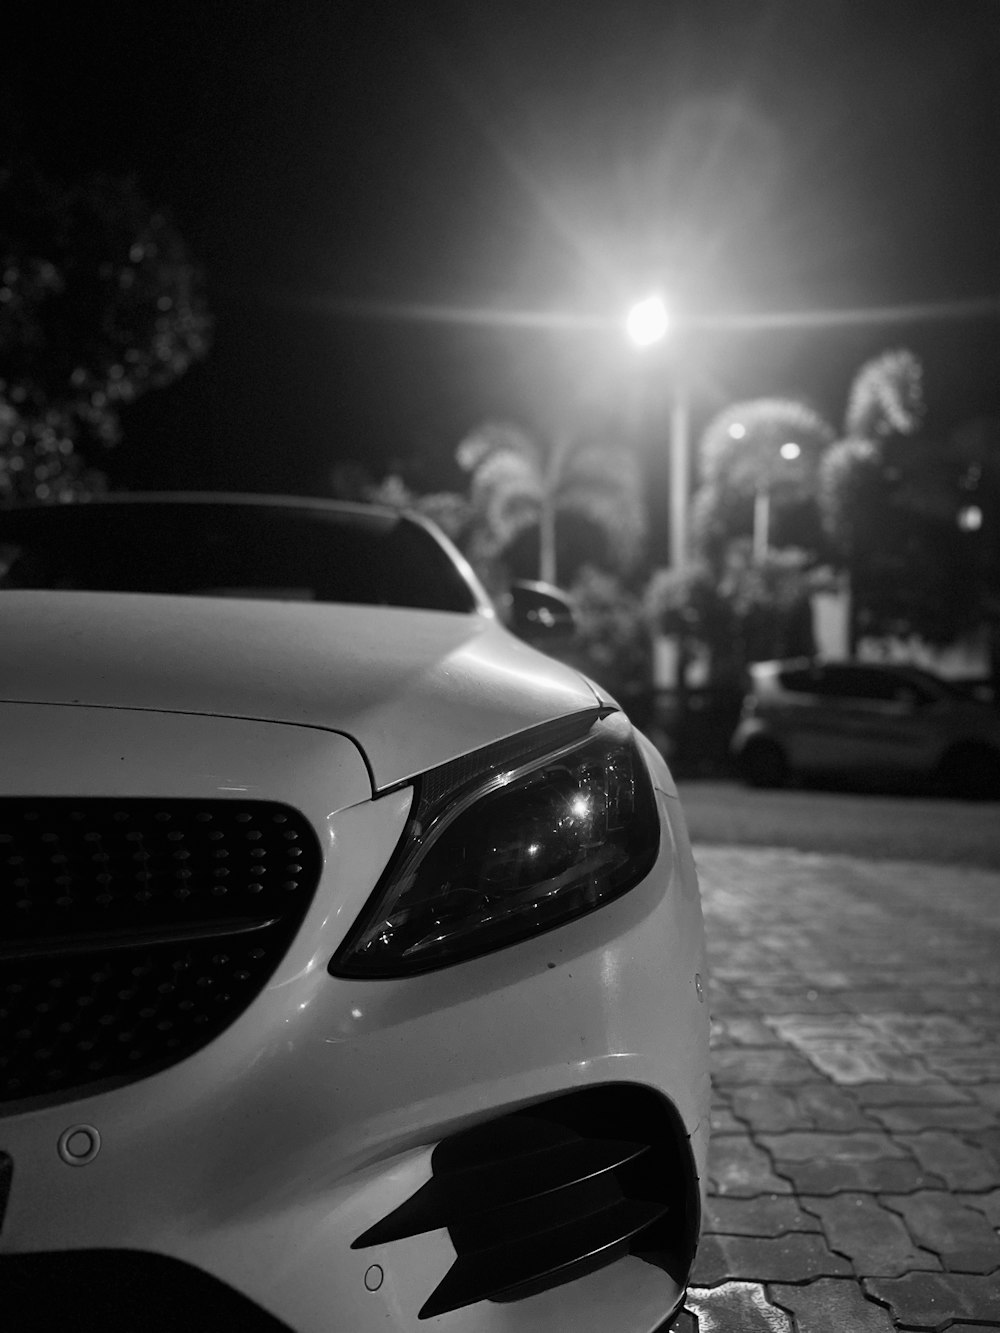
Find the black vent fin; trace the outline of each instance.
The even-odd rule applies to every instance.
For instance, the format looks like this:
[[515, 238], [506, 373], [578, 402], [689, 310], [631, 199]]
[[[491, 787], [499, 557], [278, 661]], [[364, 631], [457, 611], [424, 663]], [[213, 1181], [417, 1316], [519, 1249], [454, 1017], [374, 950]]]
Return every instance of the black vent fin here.
[[394, 1241], [446, 1227], [457, 1226], [473, 1218], [511, 1204], [536, 1199], [551, 1192], [575, 1185], [626, 1164], [648, 1150], [645, 1144], [621, 1141], [589, 1141], [582, 1138], [513, 1157], [504, 1157], [479, 1167], [472, 1166], [445, 1177], [435, 1176], [405, 1202], [356, 1239], [351, 1248], [358, 1249]]
[[418, 1318], [425, 1319], [487, 1299], [498, 1300], [517, 1299], [522, 1290], [544, 1282], [565, 1281], [626, 1254], [630, 1240], [666, 1213], [667, 1205], [620, 1199], [605, 1209], [552, 1230], [480, 1252], [461, 1255], [421, 1309]]

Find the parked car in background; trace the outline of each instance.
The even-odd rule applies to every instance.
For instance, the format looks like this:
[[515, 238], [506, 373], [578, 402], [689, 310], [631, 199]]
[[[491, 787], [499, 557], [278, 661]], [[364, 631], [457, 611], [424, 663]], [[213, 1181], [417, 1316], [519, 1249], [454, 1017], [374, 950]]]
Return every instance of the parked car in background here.
[[[675, 786], [663, 759], [602, 689], [511, 635], [459, 553], [427, 522], [375, 507], [267, 497], [151, 495], [0, 513], [0, 959], [0, 1287], [4, 1330], [233, 1328], [357, 1333], [384, 1328], [516, 1333], [651, 1333], [679, 1307], [695, 1252], [705, 1181], [709, 1109], [705, 951], [696, 873]], [[560, 612], [550, 599], [532, 616], [530, 587], [515, 596], [516, 617], [538, 635]]]
[[968, 692], [924, 670], [909, 665], [803, 660], [755, 662], [749, 669], [749, 688], [730, 748], [742, 777], [754, 786], [780, 786], [793, 779], [842, 778], [865, 782], [916, 780], [958, 797], [995, 797], [1000, 795], [1000, 712], [970, 697]]

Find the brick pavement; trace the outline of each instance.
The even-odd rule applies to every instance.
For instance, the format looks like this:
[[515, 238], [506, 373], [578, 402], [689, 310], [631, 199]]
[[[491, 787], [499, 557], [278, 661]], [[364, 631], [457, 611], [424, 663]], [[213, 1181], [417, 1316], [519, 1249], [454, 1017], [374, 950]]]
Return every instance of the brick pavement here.
[[696, 846], [712, 965], [714, 1110], [707, 1215], [687, 1303], [671, 1327], [678, 1333], [837, 1333], [1000, 1328], [1000, 875], [971, 869], [821, 856], [777, 849]]

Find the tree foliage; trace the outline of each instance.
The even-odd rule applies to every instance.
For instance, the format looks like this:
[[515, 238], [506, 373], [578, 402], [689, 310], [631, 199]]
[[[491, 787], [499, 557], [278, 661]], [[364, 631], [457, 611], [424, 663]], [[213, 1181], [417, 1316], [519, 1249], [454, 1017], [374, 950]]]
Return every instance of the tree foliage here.
[[798, 549], [769, 550], [764, 560], [754, 560], [750, 543], [746, 539], [733, 542], [727, 547], [721, 567], [701, 558], [680, 574], [672, 570], [662, 571], [651, 578], [646, 597], [648, 615], [660, 630], [704, 651], [709, 659], [713, 685], [738, 685], [747, 662], [814, 652], [810, 599], [809, 554]]
[[[761, 489], [779, 490], [791, 496], [800, 496], [810, 488], [822, 450], [830, 443], [834, 434], [826, 421], [808, 405], [791, 399], [763, 398], [732, 404], [711, 421], [702, 436], [700, 452], [703, 480], [748, 496]], [[797, 443], [801, 451], [796, 459], [786, 459], [779, 451], [788, 442]]]
[[[897, 347], [862, 364], [850, 386], [841, 437], [805, 405], [779, 398], [732, 405], [709, 425], [701, 442], [704, 485], [695, 498], [692, 526], [698, 551], [714, 570], [723, 588], [732, 574], [732, 551], [754, 527], [754, 493], [766, 492], [771, 505], [770, 545], [808, 550], [813, 567], [831, 562], [849, 574], [852, 602], [852, 641], [863, 635], [918, 635], [936, 644], [954, 640], [990, 618], [1000, 584], [1000, 573], [984, 554], [989, 544], [962, 530], [958, 518], [963, 502], [971, 504], [972, 485], [990, 509], [988, 476], [1000, 447], [983, 423], [950, 441], [927, 432], [921, 362], [911, 351]], [[788, 438], [799, 444], [801, 452], [794, 460], [781, 459], [780, 442]]]
[[845, 435], [827, 451], [820, 469], [818, 494], [823, 520], [838, 561], [849, 572], [852, 596], [852, 636], [919, 636], [937, 644], [951, 641], [975, 627], [980, 618], [979, 598], [968, 578], [967, 548], [957, 523], [959, 466], [949, 443], [926, 433], [922, 366], [913, 352], [895, 348], [862, 365], [851, 386], [845, 417]]
[[211, 327], [200, 276], [176, 230], [164, 213], [150, 207], [132, 181], [97, 177], [69, 187], [27, 170], [0, 175], [0, 480], [0, 501], [27, 498], [52, 500], [99, 484], [99, 476], [87, 460], [88, 449], [116, 444], [121, 436], [120, 409], [146, 390], [170, 383], [208, 350]]
[[470, 499], [479, 523], [480, 544], [496, 558], [510, 552], [518, 538], [530, 530], [537, 531], [539, 544], [538, 577], [550, 582], [568, 580], [574, 572], [560, 564], [558, 553], [561, 520], [573, 514], [591, 527], [594, 539], [589, 561], [620, 572], [628, 569], [638, 556], [645, 530], [639, 473], [634, 456], [601, 440], [591, 440], [563, 433], [546, 448], [517, 426], [502, 422], [485, 422], [460, 441], [456, 454], [458, 463], [470, 476]]
[[574, 662], [615, 697], [639, 726], [646, 725], [650, 715], [652, 683], [652, 640], [649, 620], [642, 600], [629, 591], [615, 575], [591, 566], [582, 566], [570, 590], [578, 625]]
[[[816, 480], [822, 453], [833, 438], [833, 430], [810, 406], [790, 399], [764, 398], [734, 404], [715, 417], [705, 430], [700, 446], [702, 484], [693, 501], [692, 530], [696, 547], [713, 563], [723, 562], [728, 544], [753, 532], [755, 496], [766, 493], [771, 511], [771, 544], [822, 548], [822, 531], [816, 501]], [[797, 444], [800, 453], [790, 458], [782, 454], [782, 445]]]
[[905, 349], [894, 349], [869, 360], [857, 372], [849, 393], [843, 437], [826, 453], [819, 470], [819, 498], [824, 524], [838, 552], [852, 571], [877, 540], [891, 504], [894, 485], [904, 468], [912, 481], [920, 475], [916, 464], [926, 462], [926, 455], [897, 447], [900, 440], [915, 437], [925, 416], [922, 367], [913, 353]]
[[848, 437], [876, 440], [893, 435], [913, 435], [924, 419], [923, 370], [919, 359], [909, 349], [899, 348], [886, 351], [864, 363], [855, 376], [850, 390], [845, 418], [845, 432]]

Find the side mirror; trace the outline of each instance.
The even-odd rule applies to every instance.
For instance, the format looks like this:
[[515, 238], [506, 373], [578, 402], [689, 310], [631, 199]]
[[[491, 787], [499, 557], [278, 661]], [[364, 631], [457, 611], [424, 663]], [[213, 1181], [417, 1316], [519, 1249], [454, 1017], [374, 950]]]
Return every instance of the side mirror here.
[[529, 580], [517, 580], [511, 583], [508, 599], [508, 627], [518, 636], [531, 641], [573, 636], [577, 627], [575, 615], [569, 599], [557, 588], [547, 583]]

